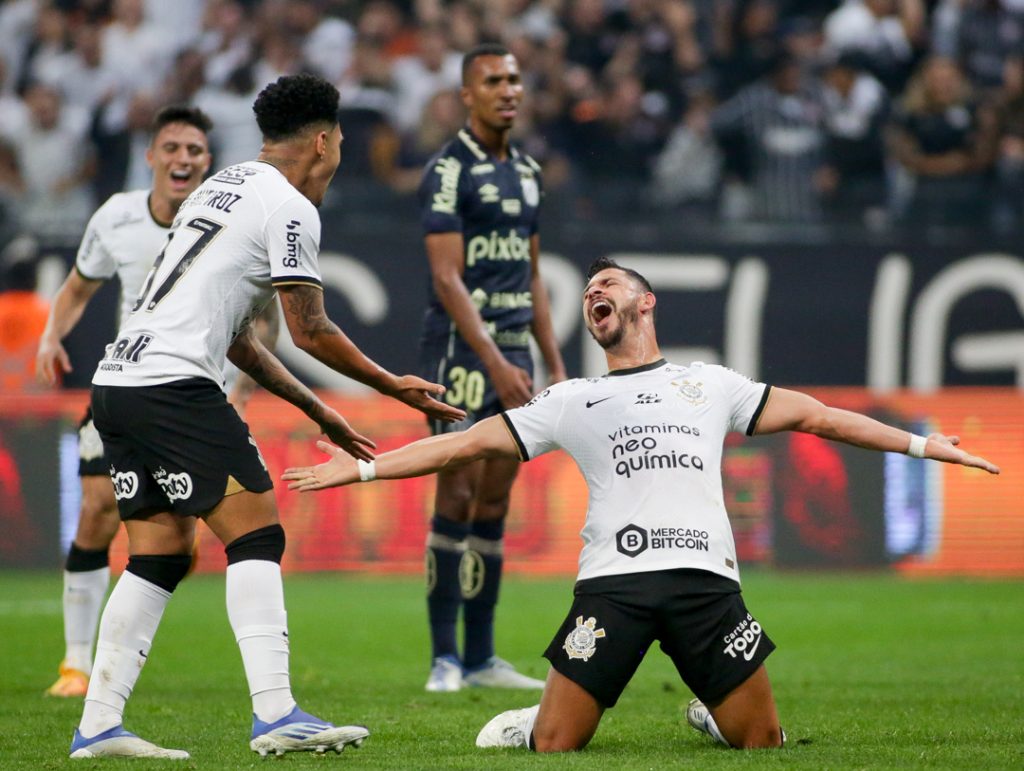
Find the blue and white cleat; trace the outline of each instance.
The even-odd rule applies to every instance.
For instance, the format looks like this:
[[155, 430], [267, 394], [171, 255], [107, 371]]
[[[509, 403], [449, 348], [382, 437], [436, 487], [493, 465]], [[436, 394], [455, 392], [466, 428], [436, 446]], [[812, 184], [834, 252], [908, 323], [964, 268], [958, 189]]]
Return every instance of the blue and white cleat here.
[[297, 705], [288, 715], [272, 723], [265, 723], [254, 715], [252, 737], [249, 748], [263, 756], [273, 753], [279, 756], [287, 752], [308, 751], [322, 754], [331, 749], [340, 754], [347, 745], [359, 748], [370, 733], [365, 726], [337, 726], [304, 712]]
[[76, 728], [70, 752], [70, 759], [82, 759], [106, 757], [127, 757], [182, 760], [190, 758], [189, 752], [181, 750], [163, 748], [145, 740], [118, 725], [93, 737], [85, 738]]

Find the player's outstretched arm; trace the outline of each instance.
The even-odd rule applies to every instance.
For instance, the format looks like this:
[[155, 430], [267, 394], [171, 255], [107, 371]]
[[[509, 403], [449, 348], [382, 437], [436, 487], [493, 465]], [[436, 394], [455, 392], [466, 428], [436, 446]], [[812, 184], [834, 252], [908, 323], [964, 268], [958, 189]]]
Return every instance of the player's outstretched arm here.
[[98, 280], [85, 279], [74, 266], [54, 297], [44, 330], [41, 336], [36, 358], [36, 377], [42, 382], [50, 386], [56, 385], [61, 375], [72, 371], [70, 360], [62, 344], [62, 340], [76, 326], [89, 302], [103, 282]]
[[309, 389], [299, 381], [284, 366], [261, 342], [251, 325], [236, 337], [228, 351], [228, 358], [240, 369], [268, 391], [298, 407], [319, 426], [324, 434], [355, 458], [371, 460], [374, 456], [371, 450], [377, 446], [373, 441], [355, 431], [340, 414], [325, 404]]
[[297, 284], [278, 287], [287, 327], [293, 340], [298, 347], [333, 369], [423, 412], [432, 418], [448, 422], [458, 422], [466, 417], [463, 411], [436, 399], [444, 393], [444, 387], [411, 375], [396, 376], [367, 357], [325, 314], [322, 289], [310, 285]]
[[958, 447], [959, 437], [933, 433], [920, 446], [920, 439], [905, 430], [889, 426], [862, 414], [826, 406], [807, 394], [780, 388], [773, 388], [755, 430], [756, 435], [789, 430], [804, 432], [868, 449], [891, 452], [917, 454], [921, 457], [982, 469], [993, 474], [1001, 473], [999, 468], [983, 458], [967, 453]]
[[331, 456], [327, 461], [316, 466], [288, 468], [281, 478], [289, 482], [289, 489], [311, 491], [376, 479], [393, 479], [421, 476], [489, 457], [519, 458], [516, 444], [500, 416], [495, 416], [479, 422], [466, 431], [437, 435], [420, 440], [381, 455], [371, 464], [360, 464], [323, 440], [317, 443], [319, 448]]

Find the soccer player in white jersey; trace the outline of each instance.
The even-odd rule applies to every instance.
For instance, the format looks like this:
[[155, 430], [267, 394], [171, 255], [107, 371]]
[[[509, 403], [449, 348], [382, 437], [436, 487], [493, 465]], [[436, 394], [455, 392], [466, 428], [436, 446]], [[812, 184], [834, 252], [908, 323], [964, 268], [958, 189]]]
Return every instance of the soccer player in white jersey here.
[[225, 168], [202, 184], [179, 208], [166, 246], [93, 378], [92, 409], [106, 450], [119, 511], [128, 533], [130, 555], [126, 570], [112, 591], [101, 618], [94, 668], [105, 676], [91, 678], [82, 716], [71, 746], [72, 758], [115, 756], [188, 758], [187, 751], [161, 748], [123, 729], [123, 713], [171, 594], [188, 570], [196, 520], [199, 516], [225, 545], [227, 612], [239, 646], [252, 700], [253, 719], [250, 746], [256, 752], [323, 751], [360, 743], [369, 733], [362, 725], [337, 726], [300, 710], [291, 693], [288, 640], [280, 563], [286, 545], [267, 469], [249, 432], [221, 390], [225, 356], [267, 390], [299, 407], [332, 439], [363, 460], [371, 458], [374, 445], [303, 385], [253, 336], [250, 321], [278, 292], [292, 341], [321, 362], [441, 420], [461, 420], [465, 413], [432, 397], [445, 389], [413, 376], [397, 377], [367, 358], [325, 314], [318, 262], [320, 221], [317, 209], [339, 164], [342, 135], [337, 119], [339, 92], [329, 83], [311, 75], [278, 78], [258, 95], [253, 108], [265, 142], [257, 160]]
[[[113, 194], [94, 214], [88, 224], [72, 269], [55, 296], [37, 354], [36, 366], [38, 379], [51, 386], [57, 385], [62, 374], [73, 370], [62, 340], [74, 329], [91, 299], [104, 282], [117, 275], [121, 289], [120, 322], [127, 316], [147, 275], [167, 239], [170, 225], [181, 203], [199, 186], [211, 163], [207, 134], [213, 125], [209, 118], [198, 108], [174, 105], [163, 108], [154, 116], [146, 158], [153, 171], [152, 189]], [[119, 526], [116, 502], [100, 439], [88, 410], [79, 427], [79, 472], [82, 495], [77, 530], [65, 561], [63, 603], [65, 650], [57, 681], [46, 691], [50, 696], [83, 697], [88, 686], [96, 628], [109, 580], [109, 547]]]
[[352, 460], [326, 442], [319, 445], [333, 457], [319, 466], [287, 470], [292, 489], [311, 490], [377, 478], [401, 478], [426, 474], [482, 458], [507, 457], [525, 461], [560, 447], [573, 457], [588, 482], [589, 497], [575, 602], [545, 653], [552, 665], [539, 706], [500, 713], [479, 731], [477, 747], [528, 747], [542, 752], [581, 750], [593, 736], [604, 711], [614, 705], [648, 649], [656, 639], [696, 696], [686, 712], [691, 725], [736, 749], [780, 747], [784, 740], [763, 661], [775, 647], [741, 599], [735, 548], [723, 501], [721, 466], [723, 440], [729, 430], [761, 435], [790, 429], [870, 449], [908, 454], [998, 472], [994, 464], [958, 449], [958, 437], [912, 435], [859, 414], [828, 407], [805, 394], [757, 383], [725, 367], [697, 363], [680, 367], [661, 358], [655, 334], [655, 296], [642, 275], [602, 257], [592, 265], [583, 299], [584, 320], [590, 333], [605, 350], [609, 371], [604, 377], [572, 380], [553, 385], [524, 406], [480, 422], [466, 432], [433, 437], [385, 454], [370, 462]]

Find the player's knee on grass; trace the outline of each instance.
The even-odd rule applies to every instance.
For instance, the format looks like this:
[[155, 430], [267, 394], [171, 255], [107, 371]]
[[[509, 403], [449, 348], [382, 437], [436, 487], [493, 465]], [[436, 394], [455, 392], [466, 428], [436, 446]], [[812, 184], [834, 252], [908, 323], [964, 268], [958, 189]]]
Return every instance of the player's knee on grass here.
[[531, 748], [538, 752], [544, 753], [577, 751], [583, 749], [589, 742], [593, 735], [594, 730], [580, 730], [579, 726], [570, 725], [567, 721], [553, 725], [535, 724], [530, 743]]
[[731, 727], [726, 731], [719, 723], [719, 728], [732, 747], [738, 749], [758, 749], [777, 748], [782, 746], [782, 732], [778, 724], [771, 721], [755, 721], [748, 725], [737, 727]]

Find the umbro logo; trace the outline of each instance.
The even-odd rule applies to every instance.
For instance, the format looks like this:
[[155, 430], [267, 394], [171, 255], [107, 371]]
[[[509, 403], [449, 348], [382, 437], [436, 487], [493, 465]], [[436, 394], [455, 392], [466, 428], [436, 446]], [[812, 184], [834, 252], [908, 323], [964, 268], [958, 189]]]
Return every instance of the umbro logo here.
[[611, 396], [596, 400], [592, 401], [586, 401], [586, 408], [590, 408], [594, 406], [615, 397], [613, 395]]

